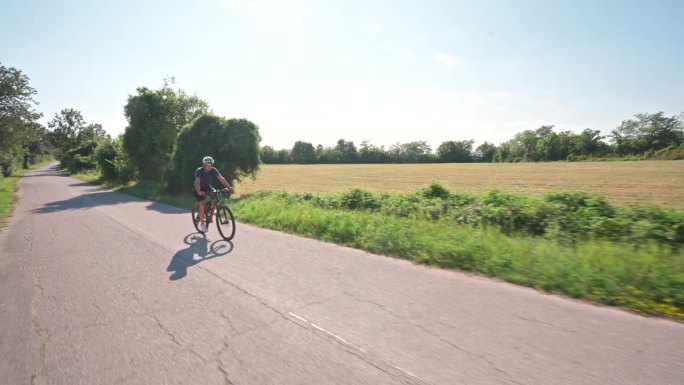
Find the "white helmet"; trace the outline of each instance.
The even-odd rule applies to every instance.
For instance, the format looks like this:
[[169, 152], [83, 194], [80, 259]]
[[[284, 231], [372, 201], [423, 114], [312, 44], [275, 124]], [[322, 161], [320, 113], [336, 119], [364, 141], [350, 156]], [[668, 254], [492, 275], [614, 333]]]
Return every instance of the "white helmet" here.
[[214, 164], [214, 160], [213, 158], [209, 156], [205, 156], [203, 159], [203, 164], [209, 164], [213, 165]]

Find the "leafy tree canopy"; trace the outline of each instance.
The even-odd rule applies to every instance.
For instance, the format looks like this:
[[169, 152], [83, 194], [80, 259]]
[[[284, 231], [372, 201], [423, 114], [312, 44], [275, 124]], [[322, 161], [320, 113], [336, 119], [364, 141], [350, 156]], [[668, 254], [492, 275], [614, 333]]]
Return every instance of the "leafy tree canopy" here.
[[72, 108], [65, 108], [55, 115], [48, 125], [51, 130], [49, 134], [50, 140], [56, 151], [55, 154], [60, 161], [65, 162], [64, 156], [71, 150], [81, 147], [88, 142], [111, 138], [102, 127], [102, 125], [95, 123], [88, 124], [85, 120], [81, 112]]
[[139, 171], [140, 179], [161, 181], [169, 167], [176, 138], [182, 127], [209, 111], [208, 103], [195, 96], [190, 96], [181, 90], [174, 90], [170, 87], [172, 81], [167, 80], [162, 88], [158, 90], [153, 90], [143, 87], [137, 89], [137, 94], [129, 96], [128, 101], [124, 108], [124, 112], [128, 123], [123, 136], [123, 147]]
[[191, 124], [184, 127], [178, 136], [172, 159], [173, 168], [169, 180], [169, 187], [174, 191], [180, 191], [189, 190], [193, 184], [195, 170], [202, 165], [201, 161], [204, 156], [212, 156], [215, 161], [215, 165], [229, 182], [238, 181], [247, 176], [255, 176], [259, 169], [259, 144], [261, 140], [258, 127], [247, 119], [227, 119], [206, 113]]
[[40, 139], [45, 129], [36, 121], [43, 115], [35, 110], [37, 103], [34, 98], [37, 92], [29, 83], [29, 78], [20, 70], [13, 67], [7, 67], [0, 63], [0, 158], [14, 158], [23, 148]]
[[299, 164], [307, 164], [316, 163], [318, 159], [315, 149], [311, 143], [300, 141], [296, 141], [291, 151], [291, 162]]

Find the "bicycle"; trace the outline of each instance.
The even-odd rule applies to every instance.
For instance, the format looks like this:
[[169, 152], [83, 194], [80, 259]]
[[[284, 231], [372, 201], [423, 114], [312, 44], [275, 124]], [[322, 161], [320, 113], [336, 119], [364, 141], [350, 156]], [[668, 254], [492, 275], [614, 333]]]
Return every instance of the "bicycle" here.
[[[231, 195], [228, 189], [209, 191], [210, 203], [208, 207], [205, 203], [205, 223], [208, 227], [212, 220], [212, 214], [211, 203], [215, 201], [216, 221], [217, 229], [224, 240], [229, 241], [235, 236], [235, 223], [234, 216], [232, 212], [225, 202]], [[201, 231], [199, 227], [199, 201], [197, 206], [193, 207], [192, 212], [192, 218], [194, 226], [198, 232], [205, 233], [205, 231]]]

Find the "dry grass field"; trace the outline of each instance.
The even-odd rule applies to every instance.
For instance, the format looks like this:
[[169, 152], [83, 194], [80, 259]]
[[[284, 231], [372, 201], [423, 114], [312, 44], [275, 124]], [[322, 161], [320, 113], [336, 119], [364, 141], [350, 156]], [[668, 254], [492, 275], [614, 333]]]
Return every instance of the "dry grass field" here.
[[346, 191], [351, 188], [361, 188], [373, 191], [400, 192], [412, 191], [426, 186], [437, 180], [450, 190], [477, 193], [492, 189], [499, 189], [537, 193], [555, 190], [569, 190], [596, 193], [606, 196], [613, 204], [647, 203], [671, 206], [684, 209], [684, 160], [676, 161], [658, 161], [553, 163], [481, 164], [443, 164], [319, 165], [263, 165], [256, 180], [248, 179], [236, 185], [237, 194], [245, 194], [263, 189], [313, 193]]

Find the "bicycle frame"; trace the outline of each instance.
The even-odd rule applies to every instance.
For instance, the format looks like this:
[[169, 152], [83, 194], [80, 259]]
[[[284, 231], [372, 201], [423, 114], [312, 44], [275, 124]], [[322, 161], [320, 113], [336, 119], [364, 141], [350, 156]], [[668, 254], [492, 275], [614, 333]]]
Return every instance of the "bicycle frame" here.
[[[206, 199], [203, 201], [205, 206], [204, 212], [205, 214], [205, 224], [208, 224], [212, 222], [212, 217], [216, 216], [216, 226], [223, 239], [229, 241], [234, 237], [235, 231], [235, 222], [232, 212], [226, 203], [231, 194], [228, 189], [210, 191], [208, 195], [210, 206], [206, 208]], [[199, 211], [199, 201], [197, 207], [192, 209], [192, 216], [194, 225], [197, 230], [202, 233], [206, 232], [206, 230], [202, 230], [198, 227], [198, 223], [201, 223], [198, 217]]]
[[222, 204], [224, 204], [224, 200], [226, 200], [230, 197], [231, 193], [226, 189], [222, 189], [220, 190], [216, 190], [210, 191], [208, 195], [210, 199], [209, 201], [210, 205], [209, 209], [207, 211], [206, 202], [205, 200], [205, 218], [207, 224], [215, 214], [215, 209]]

